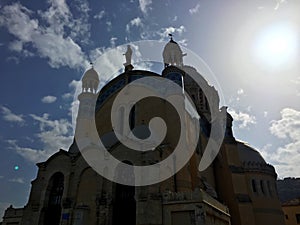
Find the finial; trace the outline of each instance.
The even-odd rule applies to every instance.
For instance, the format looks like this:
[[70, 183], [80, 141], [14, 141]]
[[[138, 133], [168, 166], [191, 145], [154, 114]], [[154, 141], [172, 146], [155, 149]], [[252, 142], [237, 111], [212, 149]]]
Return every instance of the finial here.
[[93, 62], [90, 61], [90, 65], [92, 69], [93, 67]]
[[168, 34], [170, 38], [170, 41], [173, 41], [173, 34], [170, 33]]

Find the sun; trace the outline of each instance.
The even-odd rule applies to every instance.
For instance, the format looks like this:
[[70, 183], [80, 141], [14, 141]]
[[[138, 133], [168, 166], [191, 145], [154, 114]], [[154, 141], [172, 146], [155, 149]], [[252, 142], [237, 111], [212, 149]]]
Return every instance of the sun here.
[[290, 66], [296, 61], [297, 54], [298, 48], [298, 42], [297, 33], [295, 28], [287, 24], [275, 24], [268, 27], [261, 31], [258, 35], [254, 44], [254, 49], [255, 61], [261, 65], [268, 68], [279, 69], [284, 69]]

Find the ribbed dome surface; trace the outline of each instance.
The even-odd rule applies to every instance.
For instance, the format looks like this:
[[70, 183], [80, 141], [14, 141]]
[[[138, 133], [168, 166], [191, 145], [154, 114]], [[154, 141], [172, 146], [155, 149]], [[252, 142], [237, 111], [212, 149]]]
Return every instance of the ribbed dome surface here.
[[83, 80], [87, 79], [91, 80], [95, 80], [99, 81], [99, 78], [98, 73], [93, 69], [95, 68], [90, 68], [90, 69], [86, 71], [82, 79]]
[[241, 142], [238, 142], [237, 145], [238, 145], [239, 155], [241, 162], [251, 162], [265, 164], [267, 163], [265, 161], [259, 152], [246, 144]]

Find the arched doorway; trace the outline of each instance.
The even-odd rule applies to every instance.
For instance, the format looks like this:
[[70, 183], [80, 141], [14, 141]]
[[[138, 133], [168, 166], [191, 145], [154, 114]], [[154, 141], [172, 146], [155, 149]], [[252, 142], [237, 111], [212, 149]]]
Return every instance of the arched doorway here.
[[[113, 225], [124, 225], [122, 224], [131, 225], [135, 225], [136, 223], [136, 209], [135, 190], [135, 186], [129, 186], [121, 184], [116, 184], [115, 187], [115, 195], [113, 209]], [[134, 179], [134, 175], [133, 170], [131, 171], [126, 171], [126, 174], [119, 174], [116, 176], [125, 176], [123, 175], [130, 177]], [[132, 165], [132, 163], [128, 161], [124, 161], [124, 163], [131, 165]], [[124, 173], [124, 170], [121, 169], [116, 171], [123, 171]]]
[[61, 209], [61, 204], [64, 187], [64, 176], [61, 172], [56, 172], [51, 178], [49, 182], [46, 194], [45, 202], [46, 206], [44, 209], [44, 214], [43, 225], [59, 225], [60, 221], [62, 208]]

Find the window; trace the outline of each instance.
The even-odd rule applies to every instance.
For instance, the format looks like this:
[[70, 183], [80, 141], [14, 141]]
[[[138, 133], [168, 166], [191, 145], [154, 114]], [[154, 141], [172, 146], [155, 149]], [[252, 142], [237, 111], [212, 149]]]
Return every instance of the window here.
[[265, 194], [265, 190], [263, 182], [263, 180], [260, 180], [260, 184], [261, 188], [263, 194]]
[[296, 218], [297, 224], [300, 224], [300, 214], [296, 214]]
[[137, 107], [133, 106], [130, 112], [129, 118], [130, 118], [129, 122], [130, 126], [131, 131], [135, 126], [135, 120], [136, 108]]
[[251, 184], [252, 182], [252, 190], [254, 193], [258, 193], [257, 192], [256, 182], [253, 178]]
[[270, 196], [273, 196], [271, 188], [270, 181], [267, 181], [267, 185], [268, 191]]

